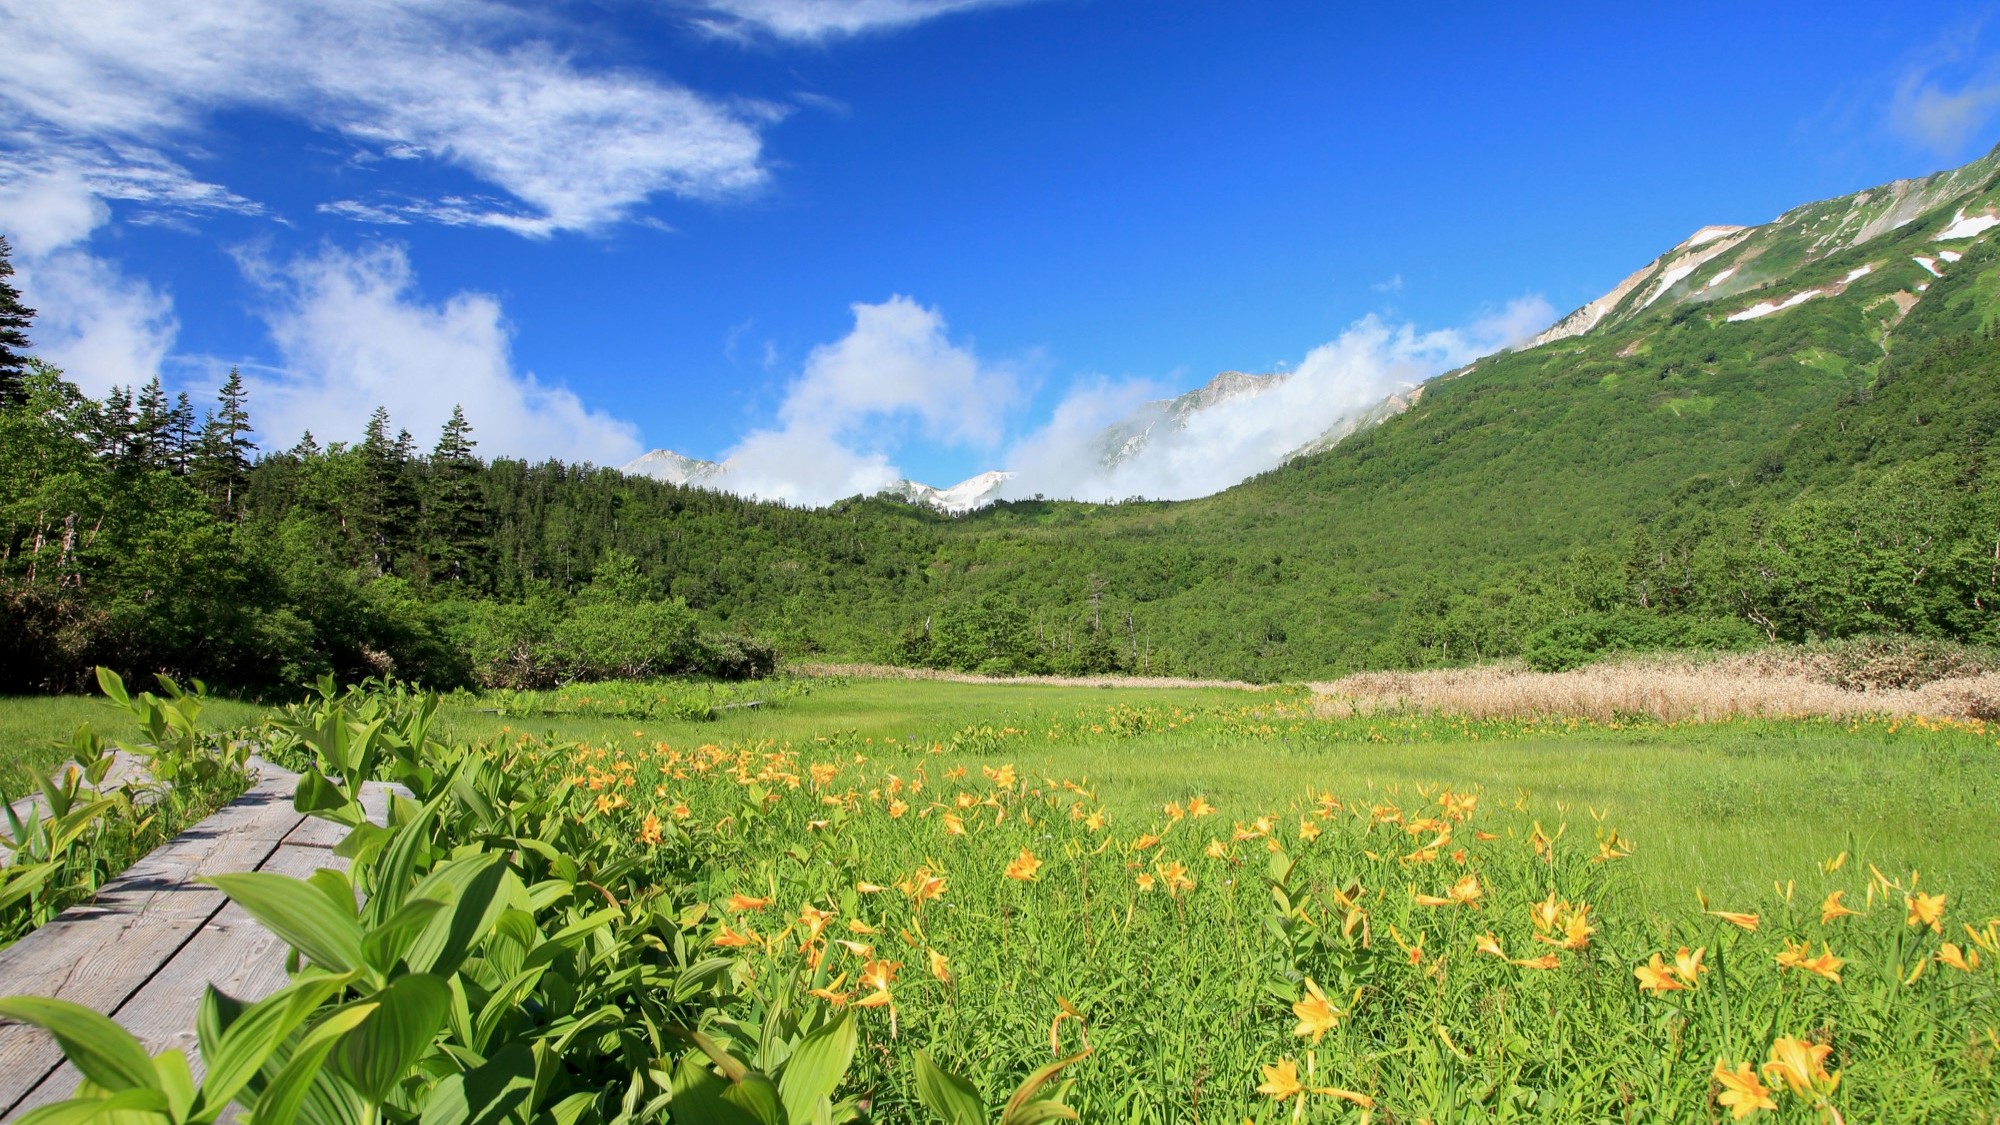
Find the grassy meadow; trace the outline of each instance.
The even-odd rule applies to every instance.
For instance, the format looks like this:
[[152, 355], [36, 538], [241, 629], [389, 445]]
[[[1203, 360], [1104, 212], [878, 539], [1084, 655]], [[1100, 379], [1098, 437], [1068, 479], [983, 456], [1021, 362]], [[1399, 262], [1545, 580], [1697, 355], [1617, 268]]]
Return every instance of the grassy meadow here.
[[[1308, 693], [1065, 688], [876, 681], [805, 685], [803, 693], [701, 724], [450, 712], [458, 732], [557, 754], [584, 816], [646, 848], [680, 824], [712, 826], [721, 838], [703, 898], [717, 947], [740, 953], [748, 977], [790, 982], [832, 1004], [870, 1005], [884, 1120], [922, 1119], [893, 1045], [910, 1042], [981, 1080], [994, 1102], [1028, 1069], [1088, 1044], [1072, 1101], [1086, 1120], [1221, 1120], [1276, 1113], [1391, 1120], [1706, 1119], [1719, 1105], [1812, 1119], [1830, 1106], [1856, 1120], [1971, 1119], [1999, 1104], [1996, 980], [1996, 733], [1980, 722], [1757, 720], [1695, 726], [1437, 718], [1322, 718]], [[1803, 1050], [1796, 1091], [1766, 1061]], [[1936, 930], [1916, 906], [1944, 894]]]
[[[966, 1079], [990, 1107], [1037, 1067], [1089, 1050], [1064, 1070], [1068, 1104], [1086, 1121], [1384, 1120], [1987, 1120], [2000, 1110], [2000, 796], [1993, 777], [2000, 731], [1976, 720], [1741, 720], [1706, 724], [1332, 715], [1311, 692], [784, 679], [730, 689], [621, 684], [447, 699], [437, 736], [475, 744], [611, 854], [685, 873], [668, 894], [676, 945], [728, 957], [738, 1004], [706, 1025], [721, 1044], [749, 1058], [776, 1011], [855, 1012], [862, 1042], [845, 1086], [871, 1121], [931, 1120], [915, 1049]], [[83, 703], [7, 701], [0, 720], [21, 741], [58, 736]]]
[[1421, 784], [1484, 789], [1489, 801], [1525, 798], [1546, 818], [1589, 826], [1595, 809], [1636, 845], [1623, 866], [1649, 897], [1693, 899], [1693, 891], [1756, 893], [1776, 879], [1844, 851], [1884, 869], [1913, 868], [1988, 894], [1989, 906], [2000, 909], [2000, 778], [2000, 726], [1928, 721], [1740, 720], [1709, 724], [1605, 723], [1400, 717], [1320, 718], [1311, 695], [1296, 689], [1087, 688], [885, 680], [779, 680], [738, 695], [769, 700], [762, 708], [719, 711], [710, 722], [632, 718], [647, 702], [639, 685], [581, 687], [554, 694], [548, 711], [494, 713], [491, 699], [461, 698], [441, 713], [452, 734], [473, 739], [522, 734], [616, 750], [663, 742], [673, 747], [849, 744], [879, 765], [924, 759], [910, 747], [952, 742], [956, 760], [977, 767], [1012, 764], [1024, 775], [1088, 780], [1108, 811], [1127, 819], [1147, 817], [1197, 791], [1242, 812], [1328, 790], [1345, 794], [1406, 792]]

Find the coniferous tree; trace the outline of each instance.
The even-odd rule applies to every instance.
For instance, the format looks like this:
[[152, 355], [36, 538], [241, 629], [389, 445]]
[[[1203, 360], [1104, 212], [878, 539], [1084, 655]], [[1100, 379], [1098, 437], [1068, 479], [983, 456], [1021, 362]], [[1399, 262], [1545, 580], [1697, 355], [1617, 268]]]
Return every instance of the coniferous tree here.
[[239, 371], [233, 368], [218, 394], [218, 410], [209, 417], [200, 441], [200, 455], [196, 473], [197, 484], [208, 496], [214, 509], [225, 518], [233, 518], [239, 513], [243, 491], [250, 469], [251, 436], [253, 432], [246, 406], [247, 394]]
[[0, 235], [0, 409], [26, 402], [27, 359], [25, 352], [30, 345], [27, 330], [36, 311], [23, 305], [19, 291], [11, 282], [14, 271], [11, 261], [11, 249], [5, 237]]
[[98, 426], [95, 438], [95, 451], [99, 457], [118, 468], [129, 468], [133, 459], [134, 423], [132, 396], [128, 388], [115, 386], [110, 389], [98, 414]]
[[394, 572], [398, 559], [404, 557], [414, 545], [422, 506], [413, 477], [415, 445], [407, 430], [399, 431], [395, 438], [389, 436], [390, 417], [385, 407], [378, 407], [369, 421], [360, 450], [364, 480], [355, 505], [358, 526], [377, 575]]
[[171, 408], [159, 379], [156, 375], [141, 391], [136, 402], [136, 416], [134, 421], [135, 451], [138, 465], [147, 471], [163, 471], [170, 468], [169, 434]]
[[168, 414], [165, 445], [169, 467], [178, 476], [188, 475], [199, 446], [199, 431], [196, 426], [194, 407], [188, 395], [180, 392]]
[[475, 443], [461, 407], [456, 406], [429, 459], [423, 497], [424, 548], [430, 576], [437, 581], [471, 582], [477, 575], [488, 518], [479, 478], [482, 466], [474, 454]]

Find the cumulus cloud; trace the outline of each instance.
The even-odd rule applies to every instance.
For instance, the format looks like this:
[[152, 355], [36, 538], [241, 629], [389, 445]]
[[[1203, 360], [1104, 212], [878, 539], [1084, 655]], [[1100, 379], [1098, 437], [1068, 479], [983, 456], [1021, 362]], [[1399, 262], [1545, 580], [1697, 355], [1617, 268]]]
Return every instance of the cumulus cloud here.
[[89, 236], [109, 219], [109, 209], [74, 172], [54, 172], [35, 177], [17, 176], [0, 183], [0, 231], [9, 237], [24, 302], [38, 310], [31, 337], [35, 353], [60, 367], [86, 392], [100, 396], [114, 386], [139, 386], [156, 377], [179, 329], [169, 297], [144, 281], [126, 276], [116, 263], [89, 252]]
[[[1134, 410], [1155, 388], [1150, 385], [1089, 384], [1070, 395], [1057, 409], [1050, 423], [1017, 445], [1009, 455], [1015, 474], [1002, 495], [1019, 498], [1036, 494], [1094, 500], [1140, 496], [1156, 499], [1182, 499], [1211, 494], [1278, 465], [1306, 444], [1349, 427], [1392, 395], [1405, 392], [1431, 377], [1527, 339], [1554, 319], [1554, 309], [1540, 297], [1529, 297], [1462, 328], [1420, 332], [1409, 324], [1392, 325], [1371, 314], [1333, 340], [1310, 351], [1289, 374], [1262, 385], [1262, 392], [1230, 399], [1193, 413], [1179, 426], [1156, 410]], [[1128, 439], [1149, 423], [1152, 428], [1123, 459], [1107, 458], [1106, 432]]]
[[946, 15], [978, 9], [1015, 5], [1028, 0], [705, 0], [700, 6], [710, 14], [695, 21], [698, 25], [718, 34], [740, 37], [757, 32], [789, 40], [810, 42], [905, 27]]
[[426, 441], [440, 429], [456, 404], [463, 406], [483, 456], [548, 457], [605, 464], [621, 464], [641, 449], [633, 425], [584, 406], [573, 392], [514, 369], [509, 329], [498, 300], [488, 294], [460, 293], [434, 305], [417, 293], [413, 271], [401, 248], [386, 246], [355, 253], [332, 249], [282, 266], [246, 259], [246, 271], [272, 298], [264, 314], [283, 361], [276, 370], [246, 373], [257, 428], [267, 449], [288, 447], [308, 429], [322, 439], [357, 439], [374, 407], [386, 406], [396, 423]]
[[870, 495], [902, 478], [889, 456], [896, 446], [911, 435], [937, 447], [990, 446], [998, 442], [1006, 416], [1018, 397], [1019, 379], [1011, 366], [982, 362], [969, 345], [953, 344], [941, 313], [900, 295], [879, 304], [853, 304], [854, 328], [840, 340], [813, 349], [800, 376], [787, 387], [775, 428], [754, 431], [727, 454], [717, 485], [742, 494], [805, 504], [822, 504], [858, 493]]
[[604, 226], [659, 192], [706, 199], [750, 191], [765, 182], [760, 130], [779, 114], [770, 106], [713, 99], [650, 76], [586, 67], [536, 35], [549, 27], [520, 9], [486, 0], [220, 0], [194, 5], [167, 5], [148, 0], [97, 0], [91, 4], [0, 0], [0, 33], [10, 45], [9, 66], [0, 70], [0, 103], [9, 111], [0, 138], [27, 160], [75, 160], [74, 150], [95, 147], [137, 167], [176, 168], [161, 152], [193, 137], [219, 112], [248, 109], [290, 114], [396, 159], [429, 159], [457, 167], [509, 194], [519, 207], [465, 206], [389, 196], [351, 202], [356, 216], [390, 214], [496, 226], [532, 236]]

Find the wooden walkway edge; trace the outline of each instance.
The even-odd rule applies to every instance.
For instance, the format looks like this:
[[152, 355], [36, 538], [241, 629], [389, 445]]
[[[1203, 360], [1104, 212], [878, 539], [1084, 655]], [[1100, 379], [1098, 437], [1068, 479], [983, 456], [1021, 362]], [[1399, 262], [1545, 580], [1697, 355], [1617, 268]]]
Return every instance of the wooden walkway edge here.
[[[317, 868], [346, 866], [331, 850], [345, 832], [336, 825], [302, 816], [291, 808], [298, 775], [257, 761], [258, 780], [244, 795], [145, 856], [96, 895], [0, 952], [0, 995], [38, 995], [71, 1000], [113, 1017], [153, 1053], [180, 1047], [200, 1077], [195, 1025], [201, 999], [210, 984], [240, 1000], [259, 999], [286, 983], [285, 944], [214, 889], [195, 881], [207, 875], [265, 870], [304, 878]], [[46, 1033], [29, 1026], [0, 1021], [0, 1122], [11, 1121], [34, 1108], [70, 1097], [80, 1077]], [[383, 785], [364, 787], [364, 804], [373, 820], [384, 820], [390, 791]]]

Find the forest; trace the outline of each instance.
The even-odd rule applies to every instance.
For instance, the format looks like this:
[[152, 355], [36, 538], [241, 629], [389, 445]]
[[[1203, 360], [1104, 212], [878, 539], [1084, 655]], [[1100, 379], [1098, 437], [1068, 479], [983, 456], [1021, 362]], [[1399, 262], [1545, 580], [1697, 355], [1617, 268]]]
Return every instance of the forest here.
[[533, 687], [600, 678], [761, 675], [782, 658], [861, 660], [985, 672], [1196, 674], [1268, 681], [1519, 657], [1541, 668], [1567, 667], [1612, 650], [1729, 647], [1886, 634], [1992, 643], [2000, 576], [1993, 463], [2000, 354], [1988, 316], [1991, 268], [1967, 268], [1943, 282], [1886, 344], [1853, 307], [1826, 301], [1756, 325], [1722, 325], [1684, 313], [1637, 322], [1621, 333], [1492, 357], [1462, 379], [1435, 381], [1411, 412], [1210, 498], [1178, 503], [1004, 502], [957, 519], [881, 496], [806, 509], [670, 485], [600, 467], [480, 457], [476, 432], [461, 411], [426, 446], [379, 409], [360, 435], [309, 435], [280, 450], [258, 432], [245, 383], [235, 372], [206, 405], [152, 383], [94, 399], [31, 353], [32, 313], [7, 286], [0, 349], [0, 626], [0, 692], [81, 688], [94, 667], [191, 677], [250, 693], [380, 674], [441, 686]]

